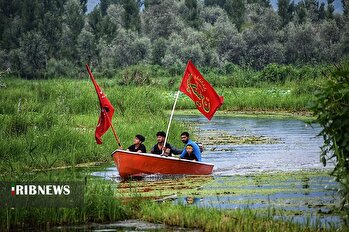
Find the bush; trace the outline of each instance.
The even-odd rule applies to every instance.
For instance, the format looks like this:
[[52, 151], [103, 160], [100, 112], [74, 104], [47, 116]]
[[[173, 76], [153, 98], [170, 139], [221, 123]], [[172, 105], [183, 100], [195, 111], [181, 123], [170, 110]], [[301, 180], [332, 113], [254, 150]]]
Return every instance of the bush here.
[[289, 76], [294, 76], [294, 71], [292, 67], [290, 66], [276, 64], [272, 63], [273, 64], [269, 64], [261, 71], [260, 75], [260, 79], [263, 81], [274, 83], [284, 83]]
[[51, 58], [48, 62], [46, 70], [46, 77], [52, 78], [55, 77], [72, 77], [76, 76], [76, 67], [74, 67], [73, 63], [65, 59], [59, 60], [57, 60], [53, 58]]
[[137, 86], [148, 85], [150, 84], [150, 80], [149, 71], [143, 67], [141, 66], [130, 66], [121, 71], [120, 75], [121, 75], [119, 82], [120, 85], [133, 85]]
[[311, 108], [316, 116], [316, 120], [323, 128], [320, 134], [324, 139], [324, 144], [322, 147], [321, 159], [324, 165], [330, 160], [334, 159], [335, 167], [332, 173], [336, 178], [337, 181], [341, 184], [343, 196], [342, 203], [342, 208], [346, 208], [347, 220], [349, 217], [349, 210], [348, 206], [349, 202], [349, 124], [349, 59], [344, 64], [333, 71], [322, 88], [316, 95], [317, 99]]

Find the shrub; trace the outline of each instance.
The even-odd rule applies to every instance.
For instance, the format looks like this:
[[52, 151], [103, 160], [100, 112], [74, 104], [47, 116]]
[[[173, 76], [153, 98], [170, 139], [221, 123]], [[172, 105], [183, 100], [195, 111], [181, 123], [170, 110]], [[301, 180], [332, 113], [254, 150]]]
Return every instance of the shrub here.
[[316, 116], [316, 120], [323, 128], [320, 134], [324, 139], [324, 144], [322, 148], [321, 160], [325, 166], [328, 161], [335, 159], [335, 167], [332, 173], [336, 178], [337, 181], [341, 184], [343, 196], [342, 203], [342, 209], [346, 205], [347, 220], [349, 216], [349, 210], [348, 206], [349, 202], [349, 124], [349, 59], [344, 64], [333, 71], [322, 88], [316, 95], [317, 99], [311, 108]]

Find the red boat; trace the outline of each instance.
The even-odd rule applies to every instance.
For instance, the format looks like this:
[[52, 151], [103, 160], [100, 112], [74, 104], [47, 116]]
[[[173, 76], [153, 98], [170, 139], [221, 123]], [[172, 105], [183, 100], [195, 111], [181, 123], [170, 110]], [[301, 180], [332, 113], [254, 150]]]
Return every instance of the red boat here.
[[189, 160], [181, 159], [174, 157], [167, 157], [153, 154], [145, 153], [139, 153], [122, 150], [117, 149], [112, 153], [113, 159], [121, 177], [125, 178], [133, 176], [139, 176], [151, 174], [170, 174], [177, 175], [175, 174], [198, 175], [211, 175], [214, 165], [212, 164], [200, 162]]

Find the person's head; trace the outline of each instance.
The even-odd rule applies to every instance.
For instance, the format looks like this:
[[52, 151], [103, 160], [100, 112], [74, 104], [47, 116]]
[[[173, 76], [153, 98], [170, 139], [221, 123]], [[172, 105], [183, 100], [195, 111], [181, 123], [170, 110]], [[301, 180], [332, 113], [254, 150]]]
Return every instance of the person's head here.
[[185, 149], [186, 149], [186, 151], [189, 155], [192, 154], [193, 150], [193, 146], [191, 145], [187, 145]]
[[163, 143], [164, 142], [166, 137], [166, 133], [163, 131], [159, 131], [159, 133], [158, 131], [156, 135], [157, 137], [157, 142], [159, 143]]
[[137, 134], [134, 139], [134, 144], [136, 145], [140, 144], [145, 141], [145, 137], [139, 134]]
[[186, 144], [188, 142], [189, 138], [189, 133], [187, 132], [183, 132], [181, 135], [181, 141]]

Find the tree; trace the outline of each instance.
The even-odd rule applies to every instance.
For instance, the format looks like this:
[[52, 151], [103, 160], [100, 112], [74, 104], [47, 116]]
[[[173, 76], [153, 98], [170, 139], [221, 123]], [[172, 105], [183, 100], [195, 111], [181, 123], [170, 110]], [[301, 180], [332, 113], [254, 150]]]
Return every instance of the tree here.
[[152, 45], [151, 60], [153, 64], [163, 65], [162, 64], [162, 59], [164, 58], [166, 49], [167, 49], [167, 42], [164, 38], [160, 37], [160, 38], [153, 41]]
[[206, 7], [205, 6], [201, 12], [200, 11], [200, 16], [203, 20], [203, 21], [212, 25], [213, 25], [217, 22], [219, 18], [223, 18], [225, 21], [229, 20], [229, 19], [226, 13], [222, 8], [215, 6], [212, 7], [210, 6]]
[[237, 30], [235, 26], [231, 22], [219, 20], [215, 25], [214, 29], [214, 33], [215, 37], [214, 38], [217, 44], [217, 51], [219, 55], [220, 53], [220, 58], [222, 62], [229, 62], [237, 64], [241, 64], [243, 60], [244, 54], [246, 49], [246, 45], [241, 34]]
[[165, 55], [162, 61], [165, 67], [170, 67], [174, 65], [178, 65], [183, 66], [187, 62], [184, 58], [185, 53], [184, 49], [186, 45], [184, 39], [179, 35], [175, 33], [174, 33], [169, 37], [168, 41], [168, 45], [166, 50]]
[[286, 59], [288, 63], [299, 63], [297, 64], [312, 63], [318, 61], [320, 55], [319, 47], [320, 49], [320, 39], [318, 33], [317, 34], [314, 27], [310, 22], [300, 25], [291, 25], [287, 27], [285, 43], [286, 51]]
[[124, 19], [125, 21], [124, 15], [126, 14], [123, 6], [119, 4], [113, 4], [108, 7], [107, 11], [107, 15], [105, 15], [102, 19], [101, 17], [101, 22], [98, 24], [100, 32], [99, 36], [97, 36], [98, 38], [103, 37], [104, 40], [110, 43], [117, 35], [117, 31], [122, 28], [125, 28], [125, 24]]
[[183, 9], [184, 8], [182, 13], [183, 17], [185, 20], [187, 25], [197, 29], [201, 26], [202, 22], [201, 22], [199, 17], [200, 13], [199, 9], [198, 2], [197, 0], [185, 0]]
[[246, 10], [246, 0], [205, 0], [204, 2], [206, 6], [219, 6], [227, 12], [227, 14], [232, 21], [236, 26], [237, 29], [240, 30], [244, 22], [244, 18]]
[[144, 22], [143, 27], [146, 35], [153, 40], [158, 39], [156, 38], [162, 37], [166, 39], [173, 33], [180, 33], [184, 26], [179, 16], [179, 7], [176, 1], [172, 0], [164, 0], [157, 4], [155, 3], [148, 5], [147, 1], [145, 2], [147, 6], [144, 11]]
[[343, 55], [348, 55], [349, 53], [349, 24], [346, 24], [342, 30], [342, 32], [340, 40], [340, 50], [341, 50]]
[[331, 63], [333, 62], [337, 62], [341, 56], [341, 52], [339, 50], [340, 32], [335, 20], [327, 21], [327, 20], [320, 24], [320, 41], [321, 45], [320, 45], [322, 49], [320, 51], [322, 55], [321, 55], [320, 59]]
[[99, 7], [95, 7], [93, 11], [88, 15], [87, 21], [91, 29], [90, 29], [96, 38], [97, 39], [101, 38], [103, 34], [103, 28], [102, 23], [103, 25], [103, 19], [101, 11]]
[[269, 8], [271, 7], [270, 0], [247, 0], [247, 4], [257, 3], [258, 4], [263, 7]]
[[120, 3], [121, 0], [100, 0], [99, 8], [102, 15], [103, 16], [105, 16], [107, 14], [107, 10], [110, 5], [112, 4], [116, 4]]
[[140, 62], [147, 62], [150, 58], [151, 45], [149, 39], [144, 37], [139, 37], [137, 33], [132, 31], [123, 29], [118, 29], [117, 35], [111, 43], [109, 43], [102, 39], [100, 40], [99, 45], [101, 61], [101, 65], [105, 68], [110, 68], [112, 69], [120, 67], [124, 67], [136, 64]]
[[124, 9], [124, 13], [123, 17], [125, 28], [128, 29], [132, 30], [137, 31], [139, 32], [141, 28], [138, 3], [134, 0], [123, 0], [122, 4]]
[[283, 27], [289, 23], [291, 21], [292, 17], [292, 12], [290, 12], [290, 9], [291, 5], [290, 0], [278, 0], [278, 8], [277, 12], [281, 19], [281, 23]]
[[80, 34], [77, 40], [77, 49], [79, 53], [79, 57], [81, 62], [84, 64], [89, 63], [87, 64], [91, 64], [92, 59], [94, 62], [92, 63], [98, 63], [96, 62], [98, 58], [95, 36], [92, 33], [85, 29], [83, 29]]
[[349, 2], [346, 0], [342, 0], [343, 14], [345, 17], [349, 17]]
[[334, 17], [334, 9], [335, 11], [334, 7], [333, 2], [334, 4], [334, 0], [327, 0], [327, 9], [326, 13], [327, 13], [326, 15], [328, 19], [333, 19]]
[[296, 15], [295, 22], [298, 24], [302, 24], [306, 22], [307, 16], [307, 12], [305, 4], [303, 2], [299, 2], [295, 7], [295, 13], [296, 11], [295, 17]]
[[17, 0], [10, 1], [4, 0], [0, 0], [0, 37], [0, 44], [1, 48], [6, 49], [13, 49], [18, 48], [19, 42], [20, 34], [23, 33], [22, 26], [21, 17], [20, 19], [21, 4], [23, 4], [23, 1]]
[[80, 4], [82, 7], [82, 8], [84, 15], [87, 11], [87, 4], [88, 0], [80, 0]]
[[47, 53], [48, 47], [46, 39], [39, 32], [35, 31], [31, 31], [23, 35], [20, 41], [20, 49], [19, 53], [20, 67], [20, 75], [26, 77], [31, 78], [43, 76], [46, 66], [48, 58]]
[[81, 31], [84, 26], [84, 16], [83, 12], [82, 7], [79, 0], [68, 0], [64, 6], [64, 11], [63, 20], [62, 31], [61, 50], [60, 48], [61, 53], [60, 55], [65, 58], [74, 62], [75, 63], [79, 61], [78, 53], [76, 45], [78, 37]]
[[264, 8], [253, 6], [253, 8], [249, 9], [248, 22], [253, 23], [253, 26], [243, 31], [243, 38], [246, 44], [246, 50], [245, 61], [253, 67], [259, 69], [270, 63], [284, 63], [284, 55], [285, 53], [284, 48], [278, 40], [278, 36], [277, 32], [281, 24], [277, 15], [272, 9]]
[[326, 17], [325, 3], [322, 2], [319, 9], [319, 20], [321, 21], [325, 19]]
[[224, 8], [228, 13], [228, 15], [232, 18], [232, 22], [235, 23], [236, 27], [239, 30], [237, 31], [241, 31], [241, 28], [244, 22], [245, 15], [246, 9], [245, 0], [227, 0], [225, 4], [224, 3]]

